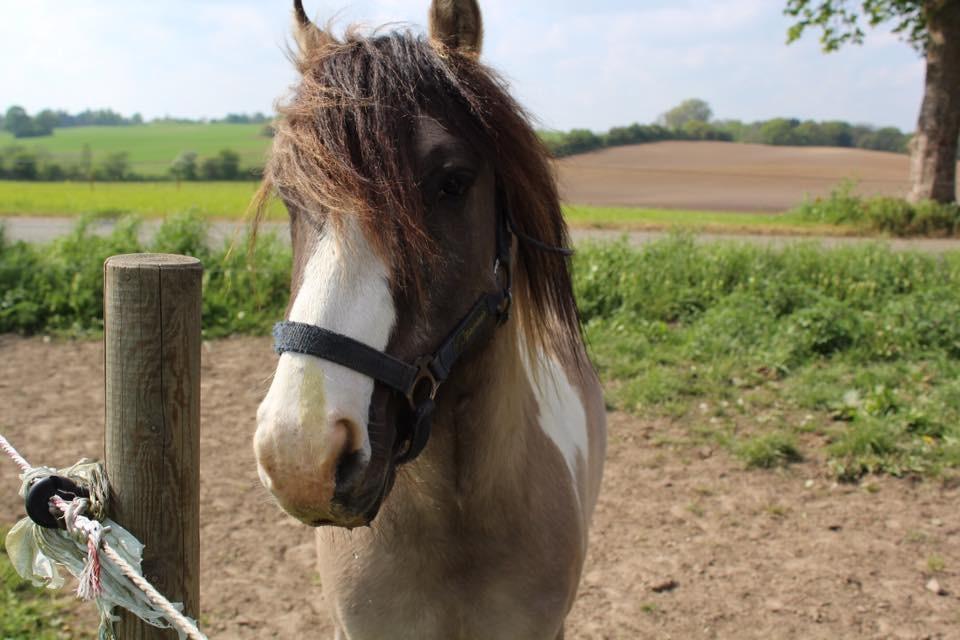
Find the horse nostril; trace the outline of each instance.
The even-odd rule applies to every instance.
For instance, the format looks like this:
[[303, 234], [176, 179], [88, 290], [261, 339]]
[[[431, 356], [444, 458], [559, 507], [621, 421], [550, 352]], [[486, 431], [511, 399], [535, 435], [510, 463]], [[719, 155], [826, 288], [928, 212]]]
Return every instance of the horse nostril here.
[[345, 450], [338, 461], [335, 474], [336, 485], [335, 486], [335, 493], [339, 495], [349, 495], [360, 483], [362, 479], [364, 468], [361, 451], [347, 451]]

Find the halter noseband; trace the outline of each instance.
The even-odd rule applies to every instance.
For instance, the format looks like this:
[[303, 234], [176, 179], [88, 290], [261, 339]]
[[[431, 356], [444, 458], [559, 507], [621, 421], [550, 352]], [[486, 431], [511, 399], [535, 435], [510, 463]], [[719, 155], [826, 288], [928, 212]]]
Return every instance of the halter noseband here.
[[491, 333], [486, 329], [500, 326], [508, 320], [512, 299], [512, 247], [513, 229], [506, 209], [502, 205], [498, 207], [494, 275], [504, 286], [497, 292], [483, 294], [433, 354], [419, 357], [411, 364], [344, 335], [313, 325], [296, 322], [278, 322], [273, 329], [276, 353], [290, 352], [313, 356], [341, 365], [384, 384], [407, 400], [411, 412], [407, 420], [407, 448], [394, 460], [398, 465], [414, 460], [424, 450], [430, 435], [436, 393], [449, 376], [453, 367], [462, 355]]

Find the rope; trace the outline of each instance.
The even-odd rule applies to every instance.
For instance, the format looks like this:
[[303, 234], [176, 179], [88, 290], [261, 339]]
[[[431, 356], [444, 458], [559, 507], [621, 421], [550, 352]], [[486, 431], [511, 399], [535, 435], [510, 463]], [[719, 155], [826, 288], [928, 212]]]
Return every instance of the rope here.
[[26, 473], [33, 468], [25, 458], [24, 459], [1, 433], [0, 435], [0, 447], [13, 461], [20, 468], [23, 473]]
[[[101, 551], [121, 572], [129, 580], [144, 593], [148, 600], [161, 610], [167, 618], [182, 634], [193, 640], [207, 640], [206, 636], [201, 632], [194, 622], [185, 616], [113, 548], [101, 536], [110, 529], [99, 522], [82, 515], [90, 502], [84, 498], [76, 498], [69, 502], [58, 496], [53, 496], [50, 503], [63, 513], [68, 533], [73, 534], [78, 532], [85, 537], [88, 551], [88, 562], [79, 577], [78, 596], [87, 600], [97, 597], [100, 593], [100, 569], [99, 556]], [[4, 436], [0, 433], [0, 448], [25, 474], [35, 469], [27, 460], [20, 455]]]

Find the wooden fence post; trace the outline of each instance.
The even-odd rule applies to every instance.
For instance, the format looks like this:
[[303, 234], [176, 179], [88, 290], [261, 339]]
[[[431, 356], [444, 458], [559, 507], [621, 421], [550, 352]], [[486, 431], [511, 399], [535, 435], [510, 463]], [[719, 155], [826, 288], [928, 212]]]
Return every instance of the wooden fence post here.
[[[104, 266], [105, 387], [106, 391], [105, 464], [111, 487], [110, 516], [145, 544], [142, 569], [146, 578], [172, 602], [183, 602], [187, 616], [199, 617], [199, 472], [201, 293], [202, 267], [197, 259], [171, 255], [136, 254], [110, 257]], [[124, 610], [116, 629], [121, 640], [154, 640], [176, 638], [175, 631], [155, 629]]]

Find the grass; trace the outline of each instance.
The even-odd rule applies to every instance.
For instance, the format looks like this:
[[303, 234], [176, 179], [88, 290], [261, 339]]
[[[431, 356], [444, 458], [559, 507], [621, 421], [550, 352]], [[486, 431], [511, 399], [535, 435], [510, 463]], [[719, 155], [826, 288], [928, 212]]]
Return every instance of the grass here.
[[79, 633], [68, 625], [65, 609], [66, 595], [34, 587], [20, 578], [9, 561], [4, 545], [7, 530], [0, 530], [0, 637], [4, 640], [59, 640], [81, 637], [93, 637], [88, 633]]
[[16, 139], [6, 131], [0, 132], [0, 148], [19, 145], [48, 154], [64, 163], [79, 163], [84, 145], [89, 145], [94, 165], [110, 153], [128, 152], [132, 171], [145, 176], [166, 176], [173, 160], [182, 152], [194, 151], [201, 157], [213, 156], [221, 150], [228, 148], [240, 154], [242, 168], [263, 166], [271, 140], [260, 135], [263, 124], [180, 124], [158, 123], [135, 126], [98, 126], [55, 129], [52, 136], [38, 138]]
[[597, 245], [579, 251], [575, 282], [591, 353], [606, 384], [608, 404], [639, 415], [665, 417], [688, 427], [692, 440], [706, 440], [725, 446], [748, 467], [784, 466], [802, 458], [823, 461], [836, 478], [852, 481], [872, 472], [898, 475], [954, 473], [960, 468], [960, 325], [960, 252], [937, 256], [892, 252], [880, 245], [828, 250], [803, 243], [780, 250], [733, 244], [698, 245], [687, 237], [674, 237], [633, 250], [624, 244]]
[[[210, 218], [238, 219], [242, 218], [258, 185], [252, 182], [183, 182], [179, 187], [173, 182], [148, 182], [98, 183], [94, 184], [65, 182], [53, 183], [0, 181], [0, 215], [57, 216], [80, 216], [88, 213], [98, 216], [134, 213], [147, 217], [160, 218], [174, 212], [193, 209]], [[281, 203], [277, 201], [272, 206], [271, 215], [281, 219], [285, 215]]]
[[577, 227], [603, 228], [634, 230], [683, 230], [728, 233], [811, 235], [854, 235], [857, 231], [853, 226], [841, 223], [833, 224], [808, 219], [797, 213], [753, 213], [637, 208], [599, 207], [569, 205], [564, 208], [568, 224]]
[[800, 461], [802, 458], [794, 435], [777, 432], [772, 432], [749, 438], [739, 443], [736, 447], [736, 454], [750, 468], [772, 468]]

